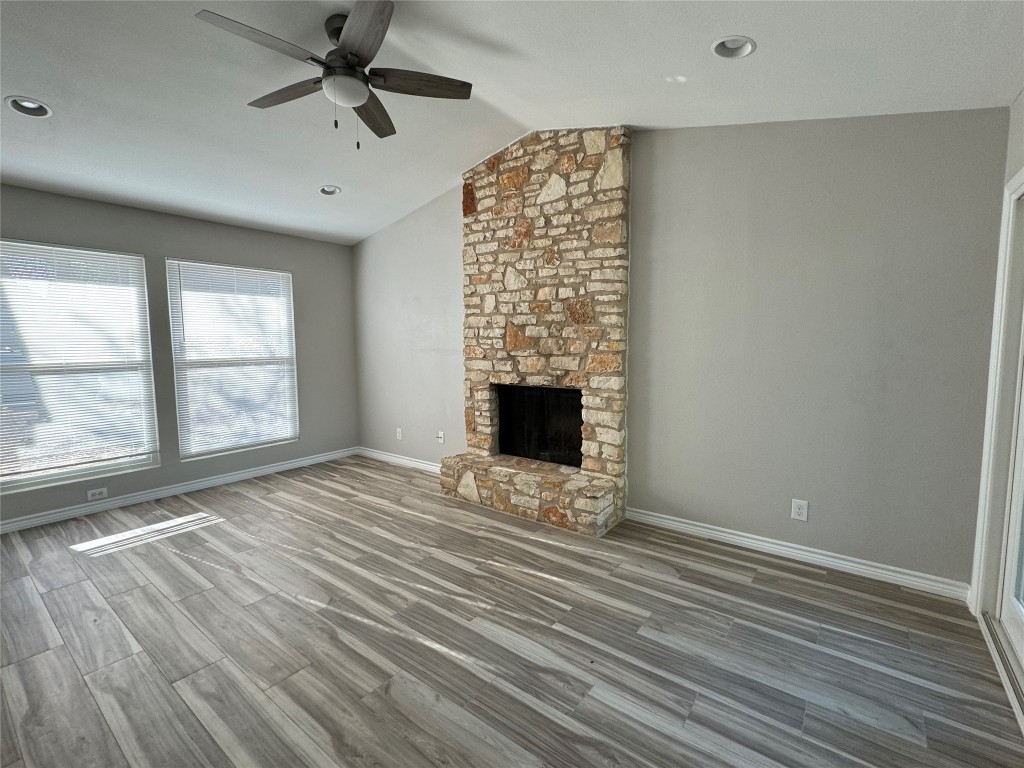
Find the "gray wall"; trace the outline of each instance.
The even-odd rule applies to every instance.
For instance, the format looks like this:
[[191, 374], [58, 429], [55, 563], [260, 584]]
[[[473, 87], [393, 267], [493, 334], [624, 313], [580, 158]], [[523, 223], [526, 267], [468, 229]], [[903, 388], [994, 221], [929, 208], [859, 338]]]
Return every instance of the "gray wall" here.
[[[977, 502], [1000, 210], [1007, 135], [1007, 109], [644, 132], [635, 135], [633, 175], [629, 387], [629, 506], [963, 581], [969, 580]], [[790, 520], [793, 497], [810, 501], [809, 522]]]
[[1022, 91], [1010, 108], [1010, 120], [1006, 159], [1006, 169], [1005, 178], [1007, 182], [1024, 167], [1024, 91]]
[[[462, 321], [463, 320], [461, 185], [356, 246], [356, 286], [360, 419], [360, 445], [436, 463], [444, 457], [466, 450], [463, 394]], [[445, 444], [438, 444], [434, 438], [438, 430], [445, 431]], [[403, 428], [403, 441], [396, 441], [396, 427]]]
[[[977, 500], [1000, 205], [1007, 146], [1007, 109], [635, 132], [631, 232], [629, 506], [964, 581], [969, 578]], [[362, 445], [431, 461], [462, 450], [461, 439], [439, 447], [430, 437], [439, 427], [462, 438], [461, 277], [458, 191], [453, 191], [356, 247]], [[809, 522], [789, 520], [793, 497], [810, 500]], [[405, 427], [405, 442], [393, 438], [398, 425]]]
[[[0, 187], [0, 234], [7, 238], [136, 253], [145, 255], [162, 466], [119, 475], [4, 495], [1, 501], [3, 519], [85, 503], [86, 488], [106, 486], [111, 497], [352, 447], [356, 444], [357, 422], [352, 257], [348, 247], [12, 187]], [[296, 442], [181, 463], [177, 457], [177, 433], [166, 285], [165, 258], [180, 258], [292, 271], [295, 314], [299, 395], [300, 437]]]

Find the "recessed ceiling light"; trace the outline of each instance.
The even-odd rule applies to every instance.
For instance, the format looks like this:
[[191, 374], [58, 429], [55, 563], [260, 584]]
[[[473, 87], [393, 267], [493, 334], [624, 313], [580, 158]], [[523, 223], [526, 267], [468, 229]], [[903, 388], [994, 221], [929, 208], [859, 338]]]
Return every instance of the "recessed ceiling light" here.
[[31, 98], [22, 96], [10, 96], [5, 98], [5, 102], [13, 109], [21, 114], [31, 117], [43, 118], [51, 115], [52, 111], [49, 106], [41, 102]]
[[731, 35], [716, 42], [713, 49], [715, 54], [724, 58], [740, 58], [745, 57], [753, 53], [756, 48], [756, 42], [752, 39], [748, 37], [736, 35]]
[[341, 190], [338, 186], [332, 185], [324, 185], [319, 190], [322, 195], [329, 196], [337, 195]]

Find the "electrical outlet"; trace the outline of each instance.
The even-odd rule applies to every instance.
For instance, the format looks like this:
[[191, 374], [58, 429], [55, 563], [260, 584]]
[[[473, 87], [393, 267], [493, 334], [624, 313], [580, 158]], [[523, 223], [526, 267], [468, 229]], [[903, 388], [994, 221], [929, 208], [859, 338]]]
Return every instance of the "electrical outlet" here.
[[402, 428], [400, 427], [396, 427], [396, 440], [401, 441], [403, 438], [402, 432]]
[[808, 517], [808, 509], [809, 505], [806, 500], [793, 499], [792, 501], [791, 518], [800, 521], [807, 521]]
[[87, 491], [87, 500], [90, 501], [103, 499], [107, 497], [107, 488], [100, 488], [92, 489]]
[[439, 430], [436, 436], [437, 441], [439, 444], [443, 444], [445, 440], [444, 432]]

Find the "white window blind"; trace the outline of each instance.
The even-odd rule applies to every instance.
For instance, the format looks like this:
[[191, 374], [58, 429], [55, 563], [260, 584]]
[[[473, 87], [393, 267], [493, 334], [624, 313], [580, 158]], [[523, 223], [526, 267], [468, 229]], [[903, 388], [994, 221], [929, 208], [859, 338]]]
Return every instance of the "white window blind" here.
[[290, 273], [183, 261], [168, 261], [168, 288], [176, 387], [180, 452], [183, 458], [193, 458], [290, 440], [298, 438], [298, 415], [292, 294]]
[[142, 257], [4, 240], [0, 242], [0, 481], [8, 491], [116, 472], [156, 463], [159, 456], [144, 261]]

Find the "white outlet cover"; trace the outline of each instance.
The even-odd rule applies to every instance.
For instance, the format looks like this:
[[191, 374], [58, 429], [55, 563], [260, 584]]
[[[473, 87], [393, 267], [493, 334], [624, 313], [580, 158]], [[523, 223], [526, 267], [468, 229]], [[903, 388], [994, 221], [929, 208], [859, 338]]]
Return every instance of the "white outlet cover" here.
[[793, 499], [792, 502], [791, 515], [792, 519], [804, 521], [808, 520], [808, 513], [809, 505], [806, 500]]

